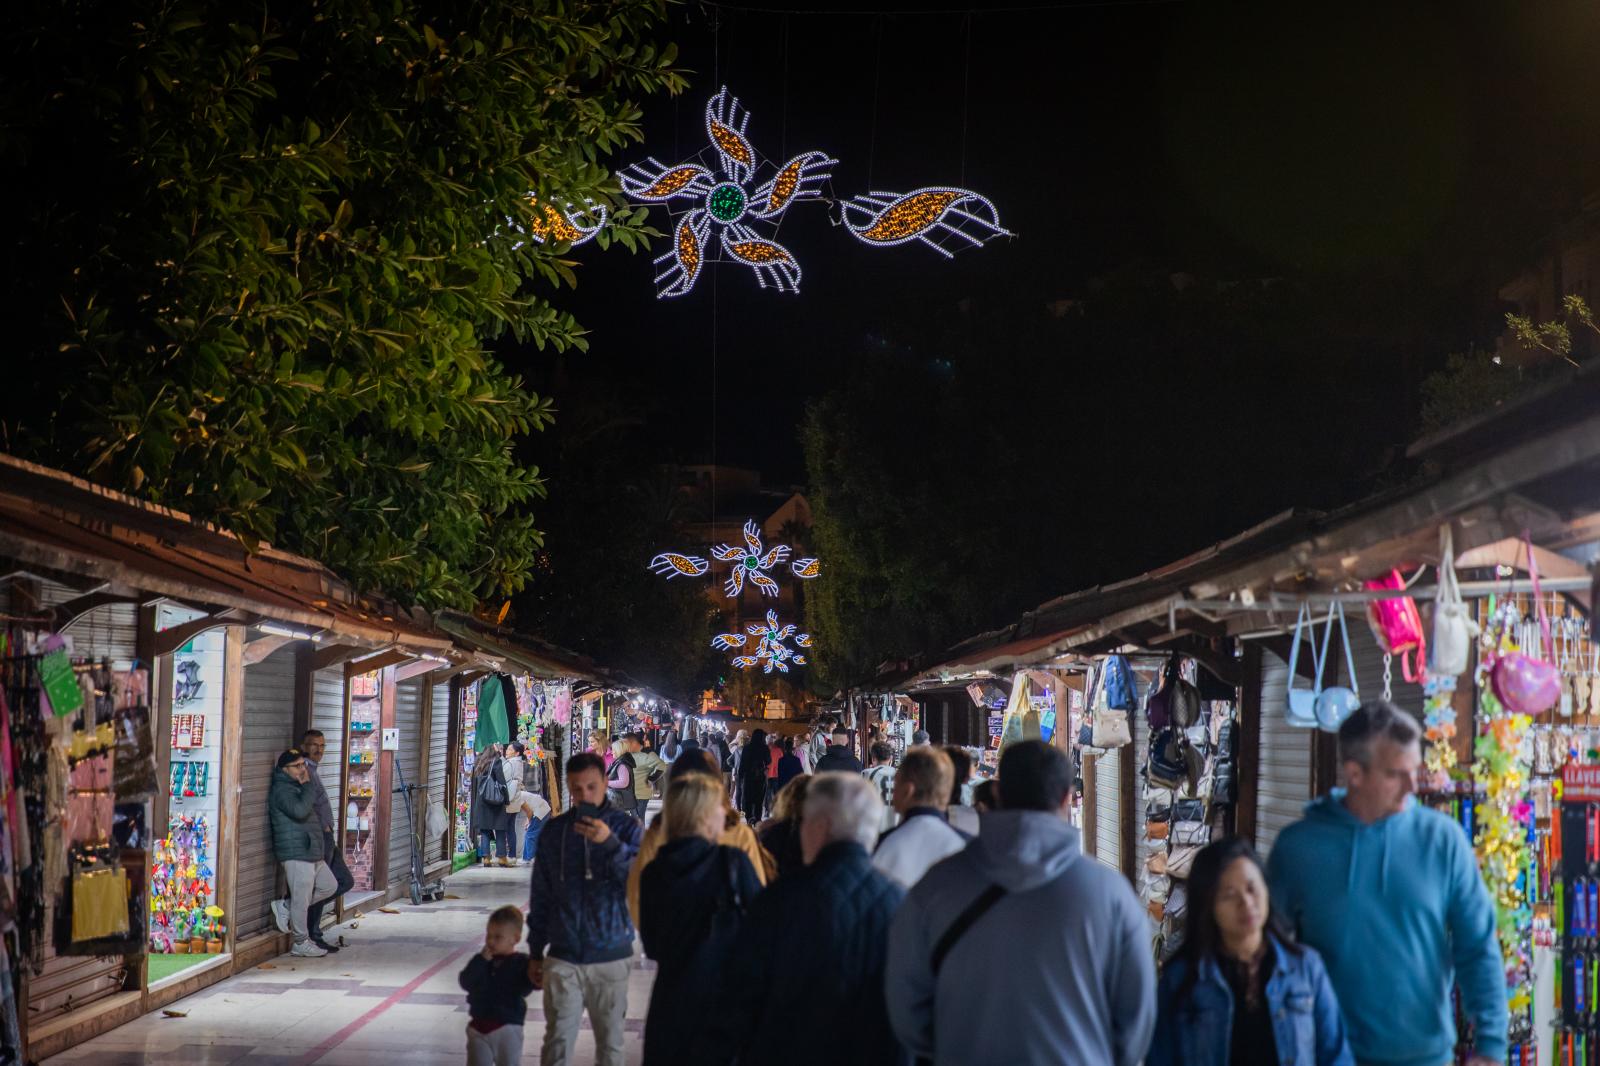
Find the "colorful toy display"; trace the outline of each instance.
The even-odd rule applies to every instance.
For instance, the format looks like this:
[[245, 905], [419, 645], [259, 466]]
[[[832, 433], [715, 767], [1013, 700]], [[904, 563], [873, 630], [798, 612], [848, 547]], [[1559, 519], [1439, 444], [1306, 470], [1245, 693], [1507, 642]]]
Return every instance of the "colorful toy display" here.
[[150, 943], [152, 951], [162, 953], [189, 953], [220, 950], [226, 930], [222, 922], [223, 910], [214, 904], [215, 876], [210, 863], [211, 837], [207, 817], [174, 813], [170, 818], [166, 837], [155, 842], [152, 866]]

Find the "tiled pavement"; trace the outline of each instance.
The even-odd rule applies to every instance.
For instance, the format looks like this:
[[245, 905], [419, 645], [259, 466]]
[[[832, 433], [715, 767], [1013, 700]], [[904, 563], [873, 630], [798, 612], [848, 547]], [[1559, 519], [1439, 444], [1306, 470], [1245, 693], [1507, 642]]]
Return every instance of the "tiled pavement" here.
[[[505, 902], [526, 903], [528, 869], [471, 869], [449, 877], [447, 893], [461, 898], [415, 907], [403, 902], [392, 904], [397, 914], [372, 913], [329, 932], [344, 937], [346, 948], [323, 959], [278, 958], [169, 1006], [186, 1017], [164, 1017], [160, 1010], [48, 1060], [45, 1065], [143, 1066], [147, 1064], [229, 1064], [235, 1066], [360, 1066], [403, 1059], [407, 1066], [460, 1066], [465, 1063], [466, 1000], [456, 981], [469, 953], [481, 947], [484, 921], [491, 910]], [[629, 990], [627, 1051], [629, 1064], [637, 1063], [654, 964], [636, 959]], [[544, 1025], [537, 992], [529, 1000], [524, 1062], [537, 1064]], [[575, 1066], [592, 1066], [593, 1037], [586, 1017], [580, 1035]]]

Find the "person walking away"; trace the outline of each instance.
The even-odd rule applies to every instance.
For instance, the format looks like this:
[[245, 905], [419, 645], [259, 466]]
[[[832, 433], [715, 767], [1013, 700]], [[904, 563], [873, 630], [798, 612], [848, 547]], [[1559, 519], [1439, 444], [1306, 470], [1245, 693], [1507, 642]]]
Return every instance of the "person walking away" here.
[[1281, 831], [1268, 860], [1268, 880], [1274, 905], [1302, 941], [1321, 954], [1341, 1007], [1355, 1059], [1365, 1066], [1435, 1066], [1452, 1061], [1457, 1038], [1450, 989], [1459, 988], [1462, 1011], [1475, 1027], [1470, 1066], [1504, 1063], [1507, 1051], [1508, 1010], [1494, 906], [1476, 865], [1471, 840], [1450, 817], [1417, 805], [1414, 795], [1421, 759], [1419, 726], [1411, 715], [1382, 700], [1362, 704], [1338, 729], [1338, 753], [1347, 785], [1307, 805], [1304, 818]]
[[[711, 777], [717, 784], [724, 812], [724, 827], [717, 842], [745, 853], [756, 872], [758, 880], [765, 885], [774, 866], [772, 858], [762, 847], [752, 826], [746, 823], [729, 798], [714, 756], [704, 750], [684, 751], [668, 773], [668, 788], [681, 777], [695, 775]], [[629, 871], [627, 887], [628, 908], [636, 927], [641, 921], [640, 899], [642, 875], [668, 840], [663, 817], [659, 813], [644, 832], [637, 855]]]
[[[903, 891], [871, 867], [867, 851], [877, 836], [882, 806], [870, 784], [858, 774], [822, 773], [809, 777], [800, 832], [806, 866], [793, 876], [781, 877], [752, 902], [727, 965], [700, 1062], [724, 1066], [731, 1061], [760, 1066], [895, 1066], [905, 1058], [889, 1027], [884, 1004], [886, 946], [890, 921], [903, 898]], [[793, 1033], [796, 1004], [805, 1004], [807, 1015], [828, 1020], [797, 1039]], [[784, 951], [774, 951], [773, 930], [805, 930], [804, 936], [784, 939]]]
[[808, 774], [813, 772], [811, 752], [811, 735], [808, 729], [793, 739], [793, 753], [801, 763], [801, 773]]
[[669, 764], [655, 753], [645, 750], [643, 735], [637, 732], [626, 734], [624, 741], [625, 750], [632, 757], [635, 768], [635, 814], [642, 820], [648, 808], [649, 801], [655, 796], [658, 782], [663, 782]]
[[[322, 827], [323, 859], [335, 877], [336, 885], [331, 897], [314, 901], [308, 909], [307, 924], [311, 941], [327, 953], [336, 953], [341, 949], [326, 940], [322, 930], [322, 918], [326, 905], [353, 888], [354, 880], [338, 844], [331, 807], [325, 786], [318, 775], [318, 766], [327, 750], [324, 733], [313, 729], [303, 735], [300, 747], [308, 771], [309, 781], [315, 792], [315, 806], [318, 820]], [[274, 901], [274, 911], [281, 905], [285, 909], [280, 929], [287, 929], [287, 901]]]
[[805, 866], [800, 838], [804, 799], [813, 775], [801, 775], [790, 782], [775, 798], [771, 817], [757, 828], [756, 835], [761, 847], [772, 860], [768, 881], [790, 876]]
[[533, 990], [528, 971], [529, 955], [516, 950], [524, 928], [523, 914], [517, 906], [507, 905], [498, 908], [489, 915], [483, 948], [471, 958], [459, 976], [460, 987], [468, 993], [467, 1066], [518, 1066], [522, 1058], [527, 997]]
[[[471, 820], [478, 837], [478, 857], [483, 865], [511, 866], [512, 830], [515, 816], [506, 809], [511, 797], [503, 765], [502, 749], [499, 744], [492, 744], [479, 755], [473, 767], [473, 782]], [[491, 851], [498, 846], [498, 859], [492, 858]]]
[[776, 773], [774, 798], [791, 781], [805, 772], [802, 761], [797, 755], [795, 741], [791, 738], [784, 738], [781, 743], [782, 753], [776, 765]]
[[830, 734], [839, 726], [837, 719], [830, 718], [822, 720], [817, 731], [811, 736], [811, 764], [813, 773], [818, 772], [818, 765], [827, 752]]
[[749, 824], [753, 827], [761, 821], [767, 785], [767, 772], [771, 756], [764, 729], [754, 730], [746, 744], [740, 749], [735, 766], [736, 788], [736, 802]]
[[961, 832], [971, 836], [979, 834], [979, 818], [969, 802], [968, 782], [972, 771], [972, 761], [965, 749], [957, 745], [947, 745], [942, 750], [949, 758], [953, 767], [954, 775], [948, 801], [947, 816], [951, 825]]
[[1157, 1026], [1145, 1066], [1252, 1066], [1257, 1063], [1277, 1063], [1283, 1066], [1354, 1066], [1337, 1000], [1319, 953], [1295, 942], [1282, 918], [1270, 908], [1264, 868], [1249, 842], [1235, 836], [1206, 846], [1193, 859], [1188, 880], [1188, 909], [1180, 947], [1159, 978]]
[[639, 818], [639, 808], [636, 790], [637, 764], [626, 742], [618, 740], [617, 748], [618, 754], [611, 762], [607, 770], [607, 787], [609, 800], [613, 806], [634, 818]]
[[338, 884], [334, 874], [323, 859], [323, 834], [315, 808], [315, 793], [302, 751], [289, 748], [276, 761], [268, 798], [269, 819], [275, 856], [282, 865], [289, 891], [287, 921], [293, 940], [291, 955], [298, 957], [323, 957], [328, 953], [311, 940], [307, 912], [312, 902], [330, 897]]
[[944, 802], [949, 793], [954, 772], [947, 754], [931, 747], [908, 752], [894, 780], [892, 801], [901, 821], [881, 837], [872, 858], [874, 867], [907, 890], [914, 886], [933, 865], [966, 847], [970, 839], [952, 827], [946, 817]]
[[894, 749], [889, 744], [880, 742], [869, 747], [869, 756], [872, 763], [864, 772], [865, 777], [873, 783], [885, 808], [884, 823], [881, 828], [883, 832], [887, 832], [896, 824], [897, 816], [892, 805], [893, 800], [896, 769], [893, 763]]
[[763, 806], [763, 814], [769, 811], [776, 794], [779, 768], [783, 753], [782, 738], [774, 732], [768, 735], [769, 761], [767, 771], [767, 786]]
[[895, 1033], [912, 1054], [941, 1066], [983, 1066], [990, 1063], [1071, 1063], [1138, 1066], [1148, 1047], [1156, 1015], [1148, 917], [1123, 875], [1083, 854], [1078, 833], [1070, 824], [1073, 769], [1067, 754], [1035, 740], [1009, 746], [1000, 761], [1001, 810], [984, 818], [979, 837], [969, 847], [932, 867], [910, 891], [891, 928], [886, 981], [888, 1011]]
[[756, 871], [743, 851], [719, 843], [725, 826], [725, 793], [719, 781], [704, 773], [681, 774], [668, 786], [661, 817], [667, 840], [642, 875], [639, 931], [645, 954], [658, 963], [644, 1033], [643, 1066], [698, 1066], [700, 1059], [695, 1046], [703, 1029], [694, 1016], [708, 989], [714, 987], [730, 957], [746, 909], [763, 889]]
[[831, 736], [832, 742], [823, 756], [816, 762], [816, 772], [846, 772], [859, 774], [863, 772], [863, 766], [851, 750], [851, 735], [849, 730], [839, 727], [834, 729]]
[[542, 990], [546, 1027], [540, 1059], [542, 1066], [569, 1066], [583, 1015], [586, 1009], [595, 1035], [596, 1066], [623, 1066], [627, 983], [633, 949], [634, 928], [628, 913], [626, 891], [629, 867], [640, 846], [641, 826], [631, 815], [605, 806], [607, 780], [603, 760], [594, 753], [577, 753], [567, 761], [565, 772], [572, 808], [549, 820], [541, 834], [532, 873], [527, 923], [529, 952], [528, 975], [533, 987]]
[[930, 734], [925, 730], [920, 729], [913, 731], [911, 746], [927, 746], [931, 744]]

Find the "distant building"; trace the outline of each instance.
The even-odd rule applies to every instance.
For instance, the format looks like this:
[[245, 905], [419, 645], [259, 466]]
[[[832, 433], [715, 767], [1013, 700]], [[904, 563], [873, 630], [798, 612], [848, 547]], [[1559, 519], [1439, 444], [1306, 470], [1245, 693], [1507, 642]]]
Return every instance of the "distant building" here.
[[[1535, 324], [1560, 319], [1562, 302], [1567, 295], [1581, 296], [1592, 309], [1600, 310], [1594, 280], [1600, 276], [1600, 191], [1585, 196], [1578, 214], [1540, 242], [1527, 269], [1500, 287], [1499, 296], [1518, 314], [1529, 317]], [[1524, 366], [1556, 357], [1544, 352], [1523, 350], [1508, 328], [1497, 340], [1496, 354], [1505, 365]], [[1600, 338], [1587, 330], [1573, 329], [1573, 357], [1581, 362], [1600, 351]]]

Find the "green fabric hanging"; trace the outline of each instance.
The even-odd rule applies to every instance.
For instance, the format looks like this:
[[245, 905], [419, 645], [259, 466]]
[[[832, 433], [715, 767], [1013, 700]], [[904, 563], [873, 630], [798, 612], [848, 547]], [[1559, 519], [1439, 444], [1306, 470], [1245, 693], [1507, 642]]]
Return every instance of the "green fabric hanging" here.
[[481, 753], [492, 744], [507, 744], [511, 738], [504, 683], [498, 674], [485, 679], [481, 684], [478, 705], [478, 716], [474, 741], [474, 750]]

